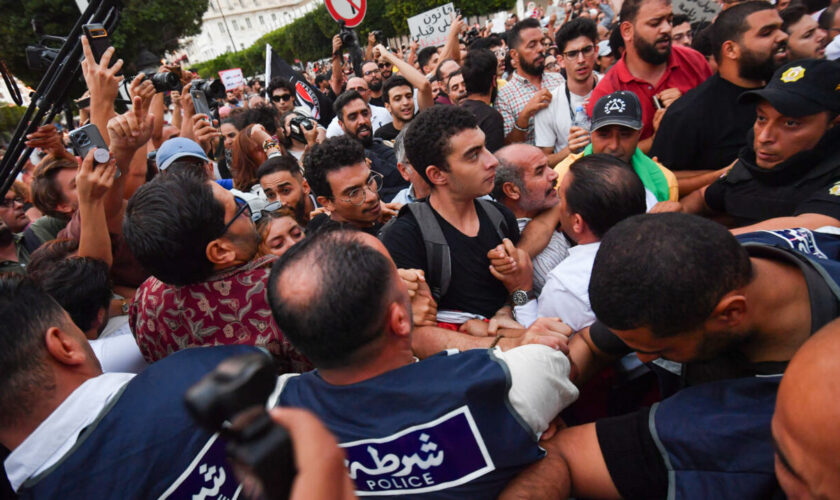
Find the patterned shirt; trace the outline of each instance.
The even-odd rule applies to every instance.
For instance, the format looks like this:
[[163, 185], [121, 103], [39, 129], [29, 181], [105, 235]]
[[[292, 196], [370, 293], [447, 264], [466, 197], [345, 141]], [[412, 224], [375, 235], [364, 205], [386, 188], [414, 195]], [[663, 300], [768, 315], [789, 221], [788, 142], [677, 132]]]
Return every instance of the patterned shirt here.
[[130, 310], [130, 325], [144, 358], [151, 363], [179, 350], [191, 347], [236, 344], [253, 345], [267, 349], [273, 356], [279, 372], [303, 372], [312, 368], [312, 364], [287, 341], [273, 319], [267, 297], [266, 285], [275, 256], [265, 256], [234, 269], [220, 272], [203, 282], [181, 287], [166, 284], [151, 276], [138, 289]]
[[[515, 121], [530, 99], [542, 88], [552, 90], [565, 81], [561, 73], [543, 72], [540, 88], [535, 87], [532, 83], [517, 72], [513, 74], [509, 81], [499, 92], [495, 104], [496, 108], [501, 114], [504, 120], [504, 132], [506, 137], [513, 130]], [[534, 145], [534, 119], [532, 115], [529, 121], [526, 143]]]

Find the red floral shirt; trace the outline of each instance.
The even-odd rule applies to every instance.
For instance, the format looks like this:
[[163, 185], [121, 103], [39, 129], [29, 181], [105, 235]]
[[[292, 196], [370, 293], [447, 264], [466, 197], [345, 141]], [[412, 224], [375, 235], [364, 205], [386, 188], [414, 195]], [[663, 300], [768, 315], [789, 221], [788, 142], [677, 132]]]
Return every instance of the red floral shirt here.
[[148, 278], [137, 291], [130, 309], [130, 325], [144, 358], [151, 363], [181, 349], [192, 347], [237, 344], [253, 345], [265, 348], [272, 354], [279, 372], [302, 372], [312, 369], [311, 363], [287, 341], [273, 319], [268, 301], [266, 288], [274, 256], [266, 256], [234, 269], [217, 273], [204, 282], [180, 287], [166, 284], [153, 277]]

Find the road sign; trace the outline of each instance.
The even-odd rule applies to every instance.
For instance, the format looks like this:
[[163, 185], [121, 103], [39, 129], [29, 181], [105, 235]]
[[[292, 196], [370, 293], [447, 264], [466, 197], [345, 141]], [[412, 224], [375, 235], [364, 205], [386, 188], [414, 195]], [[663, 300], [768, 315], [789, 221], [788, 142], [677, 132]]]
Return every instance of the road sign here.
[[331, 16], [337, 21], [345, 21], [347, 27], [352, 28], [358, 26], [364, 18], [366, 11], [366, 0], [325, 0], [326, 7]]

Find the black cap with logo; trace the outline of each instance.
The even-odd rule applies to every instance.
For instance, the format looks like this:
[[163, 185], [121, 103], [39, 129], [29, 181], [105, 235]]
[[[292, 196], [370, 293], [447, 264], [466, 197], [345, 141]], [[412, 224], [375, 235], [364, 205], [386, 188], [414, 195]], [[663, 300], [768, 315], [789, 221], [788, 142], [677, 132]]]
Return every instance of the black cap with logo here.
[[617, 91], [602, 97], [598, 100], [593, 108], [591, 123], [591, 132], [608, 125], [622, 125], [639, 131], [643, 126], [641, 105], [638, 98], [633, 92], [627, 91]]
[[765, 88], [746, 92], [738, 98], [743, 102], [755, 101], [760, 98], [766, 100], [778, 111], [786, 116], [797, 117], [817, 114], [824, 111], [840, 112], [840, 63], [834, 61], [811, 59], [804, 59], [787, 63], [776, 71]]

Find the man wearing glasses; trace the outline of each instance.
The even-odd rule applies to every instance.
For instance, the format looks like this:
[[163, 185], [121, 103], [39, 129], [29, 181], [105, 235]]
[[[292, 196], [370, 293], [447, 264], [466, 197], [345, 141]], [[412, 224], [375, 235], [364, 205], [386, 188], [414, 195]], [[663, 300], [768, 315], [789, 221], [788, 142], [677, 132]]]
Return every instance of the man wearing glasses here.
[[308, 231], [315, 231], [323, 224], [343, 224], [374, 235], [378, 233], [384, 219], [396, 214], [396, 206], [385, 205], [381, 203], [379, 192], [383, 184], [383, 176], [370, 168], [364, 149], [359, 142], [349, 137], [343, 136], [330, 139], [313, 147], [309, 154], [304, 157], [304, 170], [306, 180], [316, 196], [316, 201], [328, 212], [314, 217], [307, 226]]
[[543, 150], [548, 157], [548, 164], [553, 166], [567, 157], [570, 153], [580, 151], [588, 141], [588, 131], [573, 124], [576, 108], [585, 105], [600, 77], [594, 70], [598, 39], [596, 23], [588, 18], [579, 17], [565, 24], [556, 33], [556, 43], [559, 51], [558, 56], [567, 80], [551, 92], [551, 104], [535, 115], [535, 145]]
[[260, 293], [260, 284], [267, 281], [274, 256], [256, 258], [260, 240], [248, 203], [210, 180], [186, 171], [174, 171], [157, 177], [139, 188], [129, 201], [125, 213], [123, 236], [135, 257], [152, 276], [138, 288], [129, 313], [129, 323], [145, 360], [151, 363], [179, 350], [192, 347], [234, 344], [254, 345], [266, 348], [272, 354], [279, 372], [298, 372], [312, 367], [286, 340], [271, 316], [265, 293]]
[[29, 258], [29, 252], [22, 243], [21, 234], [30, 222], [24, 211], [24, 199], [14, 185], [6, 194], [0, 205], [0, 273], [9, 272], [25, 272], [25, 265]]
[[362, 72], [363, 78], [367, 84], [370, 92], [369, 104], [384, 107], [382, 95], [383, 79], [383, 75], [377, 63], [373, 61], [367, 61], [362, 66]]

